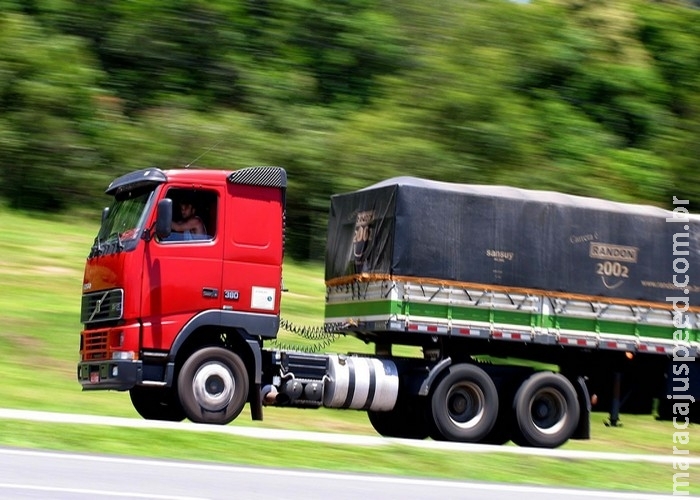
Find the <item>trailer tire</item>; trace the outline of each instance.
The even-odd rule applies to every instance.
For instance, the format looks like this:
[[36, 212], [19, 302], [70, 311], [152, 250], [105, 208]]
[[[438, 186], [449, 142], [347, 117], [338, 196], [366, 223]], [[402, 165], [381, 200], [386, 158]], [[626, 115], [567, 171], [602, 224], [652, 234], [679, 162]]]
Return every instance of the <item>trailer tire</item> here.
[[193, 422], [225, 425], [234, 420], [240, 413], [246, 402], [249, 389], [249, 379], [245, 365], [237, 354], [220, 347], [207, 347], [192, 354], [183, 365], [178, 378], [178, 391], [183, 409], [187, 417]]
[[517, 426], [517, 435], [513, 440], [520, 445], [547, 448], [555, 448], [563, 444], [572, 436], [578, 425], [580, 414], [580, 407], [575, 389], [569, 380], [560, 374], [549, 372], [539, 372], [526, 379], [517, 391], [514, 400], [514, 407]]
[[368, 410], [367, 413], [370, 423], [377, 433], [385, 437], [412, 439], [417, 439], [421, 440], [427, 438], [429, 434], [425, 411], [425, 401], [421, 398], [415, 397], [411, 398], [399, 396], [395, 407], [389, 411], [374, 411]]
[[151, 420], [171, 421], [178, 422], [185, 419], [185, 414], [174, 388], [159, 387], [155, 388], [139, 386], [135, 386], [129, 390], [130, 398], [133, 406], [139, 415], [144, 419]]
[[499, 413], [498, 392], [492, 379], [485, 371], [475, 365], [467, 364], [460, 364], [447, 367], [445, 376], [438, 382], [431, 394], [430, 407], [430, 414], [434, 428], [431, 434], [433, 438], [451, 441], [470, 442], [478, 442], [486, 437], [494, 426]]

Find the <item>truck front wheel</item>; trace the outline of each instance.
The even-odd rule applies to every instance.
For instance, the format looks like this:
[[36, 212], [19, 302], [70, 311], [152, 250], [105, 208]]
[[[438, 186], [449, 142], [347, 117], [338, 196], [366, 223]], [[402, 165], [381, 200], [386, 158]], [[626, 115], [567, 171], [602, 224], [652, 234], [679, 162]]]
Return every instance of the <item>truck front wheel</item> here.
[[216, 424], [228, 424], [238, 416], [246, 403], [249, 387], [248, 375], [245, 365], [239, 356], [225, 349], [217, 347], [209, 347], [200, 350], [191, 355], [183, 365], [178, 378], [178, 391], [183, 409], [187, 417], [194, 422]]
[[517, 391], [514, 401], [515, 416], [517, 421], [518, 433], [513, 440], [520, 444], [536, 447], [554, 448], [559, 446], [569, 439], [577, 427], [580, 414], [580, 408], [576, 392], [572, 384], [561, 374], [549, 372], [539, 372], [526, 379]]
[[434, 437], [450, 441], [477, 442], [484, 438], [494, 426], [498, 415], [498, 393], [494, 382], [486, 372], [477, 366], [466, 364], [459, 364], [448, 367], [446, 374], [437, 385], [432, 393], [430, 403], [430, 412], [436, 433]]

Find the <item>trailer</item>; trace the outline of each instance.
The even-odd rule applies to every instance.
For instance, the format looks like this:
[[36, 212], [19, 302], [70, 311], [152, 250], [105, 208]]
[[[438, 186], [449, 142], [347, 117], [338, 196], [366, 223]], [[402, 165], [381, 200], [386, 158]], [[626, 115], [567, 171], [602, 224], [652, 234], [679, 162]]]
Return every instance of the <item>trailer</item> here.
[[[83, 289], [81, 351], [77, 377], [85, 390], [129, 390], [135, 409], [145, 418], [227, 424], [237, 417], [248, 402], [253, 419], [262, 419], [264, 405], [365, 410], [377, 433], [391, 437], [489, 443], [513, 442], [524, 446], [556, 447], [569, 440], [590, 437], [590, 411], [609, 411], [614, 426], [621, 411], [697, 420], [700, 391], [700, 217], [687, 213], [680, 199], [674, 210], [500, 186], [465, 185], [402, 177], [331, 197], [326, 254], [325, 332], [352, 335], [375, 346], [374, 355], [313, 353], [273, 348], [279, 329], [287, 172], [277, 167], [253, 167], [235, 171], [146, 169], [117, 178], [106, 191], [113, 198], [87, 261]], [[185, 199], [194, 204], [208, 234], [196, 239], [173, 238], [174, 205]], [[414, 346], [419, 356], [401, 355], [397, 346]]]

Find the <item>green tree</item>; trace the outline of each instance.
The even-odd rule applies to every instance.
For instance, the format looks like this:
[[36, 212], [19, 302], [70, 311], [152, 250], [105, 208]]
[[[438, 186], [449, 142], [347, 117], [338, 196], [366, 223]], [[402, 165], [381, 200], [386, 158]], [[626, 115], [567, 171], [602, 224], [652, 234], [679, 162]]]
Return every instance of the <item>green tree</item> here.
[[668, 89], [666, 108], [673, 114], [673, 120], [663, 134], [657, 134], [652, 145], [671, 165], [673, 180], [672, 186], [663, 194], [666, 202], [673, 196], [691, 201], [692, 208], [696, 211], [700, 211], [700, 147], [697, 139], [700, 133], [700, 81], [697, 76], [700, 69], [700, 11], [667, 5], [651, 4], [638, 7], [637, 36], [653, 61], [657, 72], [665, 83]]
[[19, 14], [0, 15], [0, 109], [0, 190], [13, 206], [52, 210], [65, 208], [94, 184], [87, 182], [94, 177], [94, 167], [99, 164], [99, 152], [93, 147], [90, 132], [85, 126], [92, 115], [100, 76], [80, 39], [62, 36], [51, 37], [28, 16]]
[[465, 183], [497, 183], [668, 206], [672, 196], [690, 199], [700, 209], [700, 113], [700, 13], [686, 2], [539, 0], [526, 3], [487, 0], [443, 0], [437, 4], [422, 1], [350, 0], [335, 3], [327, 0], [140, 0], [134, 2], [73, 0], [0, 0], [0, 194], [16, 206], [54, 209], [92, 201], [113, 176], [144, 166], [184, 166], [196, 159], [195, 165], [233, 169], [252, 164], [277, 164], [289, 169], [288, 251], [298, 258], [322, 257], [329, 195], [361, 187], [391, 176], [412, 175]]

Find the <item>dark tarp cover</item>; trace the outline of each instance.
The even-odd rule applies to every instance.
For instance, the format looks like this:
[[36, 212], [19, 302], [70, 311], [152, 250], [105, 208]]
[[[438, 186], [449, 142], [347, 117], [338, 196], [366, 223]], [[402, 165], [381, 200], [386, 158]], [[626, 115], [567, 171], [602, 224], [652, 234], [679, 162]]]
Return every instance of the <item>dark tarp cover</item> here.
[[[666, 222], [673, 212], [654, 207], [619, 203], [552, 192], [524, 190], [510, 187], [454, 184], [399, 176], [358, 191], [332, 196], [328, 228], [325, 278], [330, 283], [361, 273], [433, 279], [645, 301], [668, 302], [672, 296], [690, 297], [690, 305], [700, 305], [700, 217], [691, 215], [688, 221]], [[682, 286], [687, 279], [689, 294], [673, 284], [674, 275]]]

